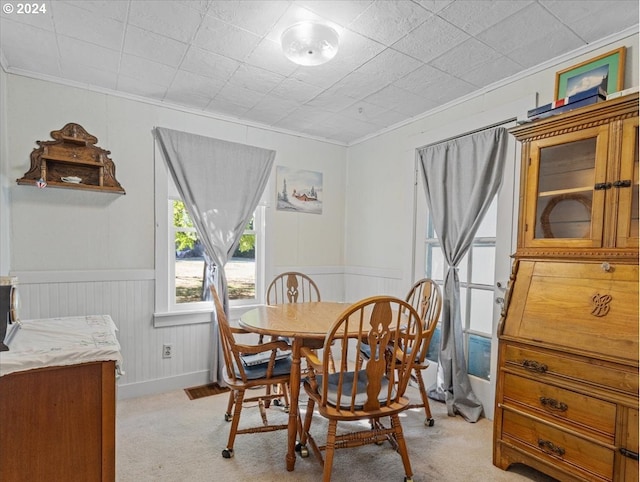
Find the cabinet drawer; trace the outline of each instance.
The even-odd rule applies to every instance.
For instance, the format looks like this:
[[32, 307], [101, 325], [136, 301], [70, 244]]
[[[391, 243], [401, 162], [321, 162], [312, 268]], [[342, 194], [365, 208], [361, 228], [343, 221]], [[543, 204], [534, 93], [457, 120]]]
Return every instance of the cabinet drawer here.
[[527, 261], [520, 263], [517, 275], [517, 282], [507, 316], [504, 334], [556, 346], [576, 352], [586, 352], [615, 360], [637, 361], [639, 349], [638, 336], [638, 266], [611, 263], [609, 271], [605, 271], [600, 263], [537, 262]]
[[640, 386], [638, 372], [636, 368], [625, 366], [614, 366], [593, 360], [569, 356], [562, 353], [533, 349], [511, 344], [504, 344], [504, 365], [509, 368], [523, 371], [536, 376], [542, 381], [551, 377], [557, 377], [576, 382], [585, 382], [627, 393], [637, 397]]
[[503, 410], [503, 437], [538, 457], [553, 464], [562, 465], [564, 469], [572, 472], [588, 480], [613, 480], [614, 451], [610, 448], [568, 433], [546, 424], [539, 420], [533, 419], [509, 410]]
[[565, 423], [575, 429], [592, 431], [604, 442], [613, 443], [614, 439], [616, 412], [616, 405], [602, 400], [511, 374], [504, 374], [504, 404], [517, 403], [537, 414], [548, 417], [556, 423]]

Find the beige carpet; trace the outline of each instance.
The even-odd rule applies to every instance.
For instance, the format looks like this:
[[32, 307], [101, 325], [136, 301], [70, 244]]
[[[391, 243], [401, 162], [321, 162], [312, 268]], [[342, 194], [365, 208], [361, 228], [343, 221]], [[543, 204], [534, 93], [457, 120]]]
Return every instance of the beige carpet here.
[[[159, 395], [119, 401], [117, 405], [117, 481], [122, 482], [163, 481], [179, 482], [220, 481], [310, 482], [321, 480], [321, 467], [312, 454], [307, 458], [297, 458], [295, 471], [287, 472], [285, 467], [286, 431], [237, 436], [233, 459], [222, 459], [221, 452], [226, 445], [229, 425], [224, 419], [228, 393], [190, 400], [182, 389]], [[485, 482], [528, 481], [549, 482], [555, 480], [519, 464], [504, 472], [492, 465], [492, 422], [484, 418], [474, 424], [467, 423], [460, 417], [448, 417], [443, 403], [431, 402], [435, 422], [434, 427], [424, 427], [424, 411], [408, 411], [403, 419], [403, 426], [409, 447], [415, 482]], [[336, 482], [403, 481], [404, 473], [399, 455], [386, 444], [379, 446], [374, 445], [336, 451], [332, 480]], [[260, 419], [257, 408], [244, 409], [242, 422], [256, 422]], [[287, 416], [278, 406], [268, 410], [270, 420], [286, 422]], [[319, 417], [312, 427], [317, 439], [325, 424]], [[417, 396], [415, 389], [409, 388], [409, 395]]]

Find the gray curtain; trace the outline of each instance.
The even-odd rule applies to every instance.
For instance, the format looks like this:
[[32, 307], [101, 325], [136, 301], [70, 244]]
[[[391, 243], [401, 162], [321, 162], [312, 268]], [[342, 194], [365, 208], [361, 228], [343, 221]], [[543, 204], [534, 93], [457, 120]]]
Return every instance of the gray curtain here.
[[[214, 269], [218, 269], [218, 290], [225, 312], [229, 315], [227, 284], [224, 267], [229, 258], [236, 250], [247, 223], [252, 216], [267, 183], [276, 153], [272, 150], [201, 136], [165, 128], [155, 128], [155, 134], [169, 171], [192, 219], [204, 248], [206, 264], [209, 268], [204, 280], [204, 299], [211, 299], [210, 287], [214, 282]], [[217, 326], [214, 313], [212, 336], [214, 351], [211, 373], [212, 381], [218, 381], [221, 364]]]
[[458, 273], [458, 265], [471, 245], [476, 232], [489, 206], [501, 183], [506, 154], [507, 132], [505, 128], [497, 128], [465, 136], [456, 139], [420, 149], [418, 153], [420, 157], [428, 208], [448, 266], [445, 277], [441, 331], [441, 342], [436, 386], [430, 389], [428, 396], [446, 402], [449, 416], [454, 416], [457, 412], [470, 422], [476, 422], [482, 414], [482, 406], [471, 388], [464, 351], [463, 327], [460, 306], [460, 287]]

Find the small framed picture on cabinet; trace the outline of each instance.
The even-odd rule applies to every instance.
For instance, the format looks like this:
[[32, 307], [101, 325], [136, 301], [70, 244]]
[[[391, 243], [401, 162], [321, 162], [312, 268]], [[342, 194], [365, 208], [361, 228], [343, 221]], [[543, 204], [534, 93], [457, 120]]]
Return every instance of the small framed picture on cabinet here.
[[624, 86], [625, 47], [621, 47], [594, 58], [565, 69], [556, 73], [555, 88], [555, 96], [554, 100], [557, 100], [572, 96], [589, 89], [599, 86], [608, 94], [622, 90]]

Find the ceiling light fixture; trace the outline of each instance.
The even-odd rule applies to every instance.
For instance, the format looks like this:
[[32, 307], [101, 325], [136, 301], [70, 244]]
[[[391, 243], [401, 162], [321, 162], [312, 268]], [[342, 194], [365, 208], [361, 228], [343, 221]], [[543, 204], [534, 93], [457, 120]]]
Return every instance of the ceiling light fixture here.
[[335, 29], [327, 25], [321, 23], [310, 21], [305, 21], [293, 25], [287, 28], [283, 33], [281, 37], [281, 43], [283, 51], [286, 57], [297, 64], [305, 66], [314, 66], [324, 64], [333, 58], [338, 51], [339, 37]]

